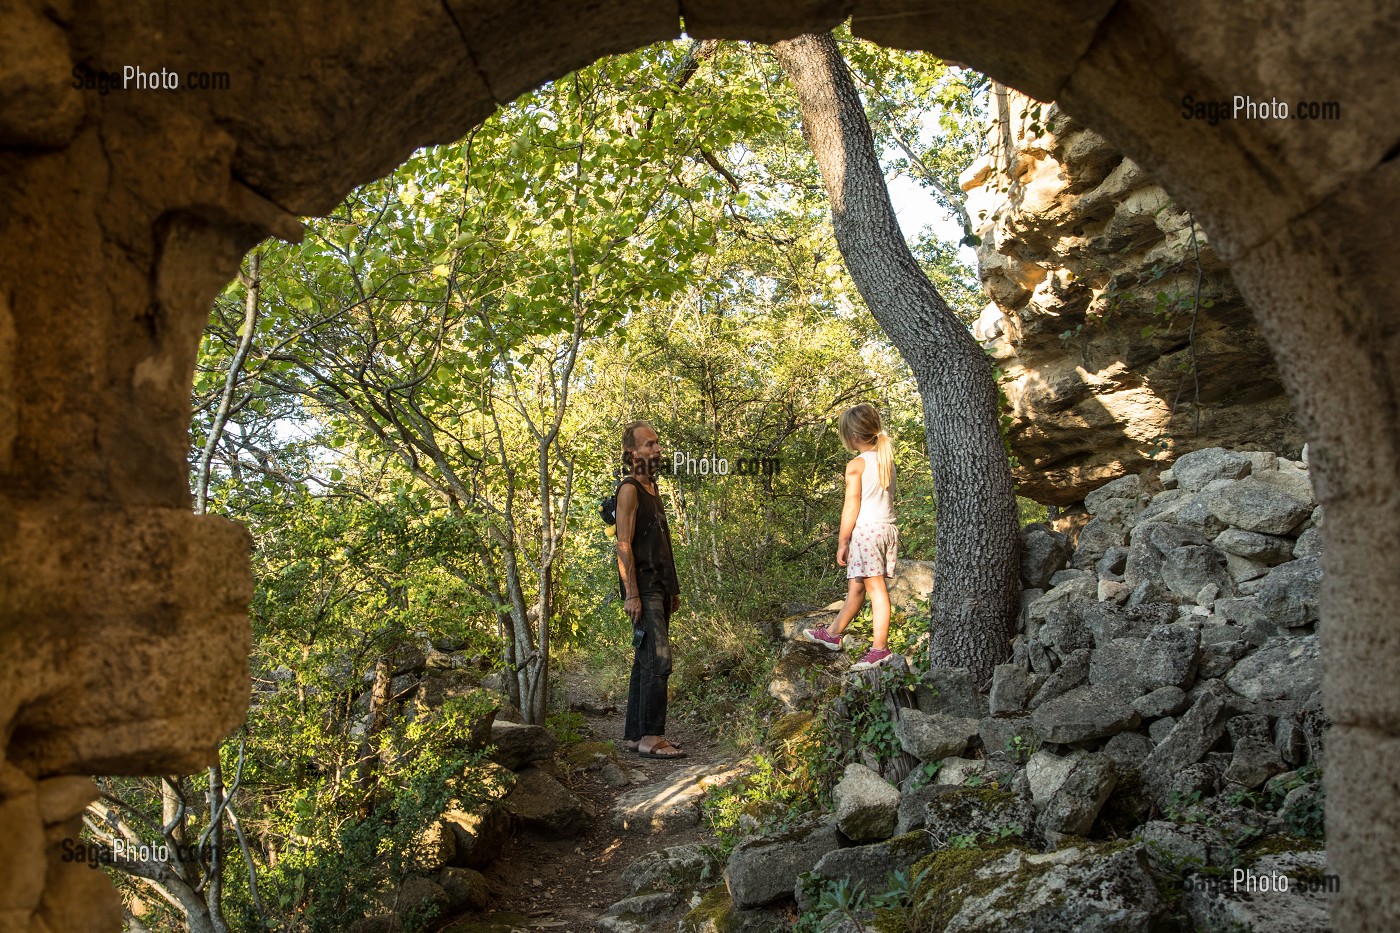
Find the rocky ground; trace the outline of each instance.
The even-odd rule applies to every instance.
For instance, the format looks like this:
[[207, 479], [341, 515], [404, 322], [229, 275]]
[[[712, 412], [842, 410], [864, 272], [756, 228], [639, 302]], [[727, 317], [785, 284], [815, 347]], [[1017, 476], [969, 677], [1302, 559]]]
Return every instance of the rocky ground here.
[[[683, 760], [648, 759], [622, 750], [623, 713], [613, 705], [571, 693], [572, 707], [582, 713], [578, 735], [562, 746], [546, 729], [518, 724], [508, 707], [490, 726], [500, 781], [498, 802], [469, 810], [449, 810], [426, 835], [434, 843], [417, 876], [399, 888], [389, 911], [358, 924], [353, 933], [391, 933], [402, 928], [398, 917], [432, 903], [439, 915], [429, 928], [437, 933], [503, 933], [543, 930], [577, 933], [605, 929], [630, 930], [629, 925], [609, 925], [608, 909], [644, 887], [668, 884], [679, 861], [696, 884], [718, 878], [720, 866], [704, 851], [715, 841], [702, 824], [699, 802], [706, 789], [735, 775], [735, 764], [721, 755], [718, 742], [708, 731], [679, 720], [669, 736], [688, 753]], [[469, 673], [427, 668], [420, 672], [419, 690], [436, 699], [478, 679]], [[651, 890], [646, 900], [628, 906], [655, 916], [668, 915], [670, 930], [690, 905], [679, 896], [659, 897]], [[654, 854], [668, 851], [674, 858], [657, 860]]]
[[[571, 933], [596, 930], [599, 918], [609, 906], [633, 893], [625, 870], [644, 855], [664, 846], [699, 846], [714, 842], [701, 824], [698, 801], [709, 776], [726, 774], [732, 764], [721, 757], [715, 740], [700, 729], [683, 725], [672, 731], [672, 739], [681, 744], [689, 757], [676, 761], [653, 760], [621, 751], [622, 713], [616, 710], [585, 719], [585, 738], [566, 759], [592, 758], [583, 768], [572, 773], [568, 789], [589, 801], [600, 816], [577, 837], [555, 840], [530, 831], [516, 836], [484, 872], [493, 896], [487, 909], [460, 916], [440, 929], [460, 933], [476, 933], [501, 928], [528, 930], [545, 929]], [[615, 768], [629, 777], [629, 783], [618, 787], [602, 774]]]
[[[849, 766], [835, 793], [835, 811], [792, 830], [740, 842], [726, 867], [730, 921], [773, 899], [795, 898], [800, 909], [818, 908], [797, 875], [885, 890], [890, 870], [923, 873], [923, 881], [878, 920], [921, 930], [1326, 930], [1330, 885], [1321, 837], [1326, 727], [1317, 639], [1321, 509], [1313, 499], [1306, 462], [1211, 448], [1185, 455], [1168, 472], [1117, 479], [1086, 497], [1091, 520], [1073, 540], [1042, 525], [1024, 531], [1022, 608], [1012, 659], [985, 685], [956, 668], [926, 671], [894, 717], [901, 752], [938, 769], [932, 782], [920, 785], [924, 772], [869, 755]], [[780, 660], [770, 692], [793, 712], [808, 703], [814, 665], [828, 681], [843, 679], [849, 662], [793, 641]], [[854, 930], [875, 911], [827, 909], [821, 930]], [[818, 617], [789, 619], [790, 636]], [[1258, 889], [1264, 877], [1290, 890]], [[794, 880], [785, 891], [773, 874]]]

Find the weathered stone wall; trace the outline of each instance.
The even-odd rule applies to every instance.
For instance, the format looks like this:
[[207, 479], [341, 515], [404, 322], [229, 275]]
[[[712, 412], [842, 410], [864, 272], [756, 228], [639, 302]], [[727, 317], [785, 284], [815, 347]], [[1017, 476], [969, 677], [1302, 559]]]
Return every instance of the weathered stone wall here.
[[1303, 440], [1270, 352], [1232, 278], [1200, 226], [1155, 180], [1097, 133], [1079, 124], [1053, 103], [1041, 103], [1014, 91], [994, 93], [988, 152], [962, 174], [977, 235], [980, 279], [991, 300], [975, 329], [997, 361], [1013, 418], [1008, 434], [1019, 465], [1016, 475], [1020, 493], [1046, 503], [1072, 504], [1104, 482], [1191, 450], [1214, 446], [1268, 450], [1296, 458]]

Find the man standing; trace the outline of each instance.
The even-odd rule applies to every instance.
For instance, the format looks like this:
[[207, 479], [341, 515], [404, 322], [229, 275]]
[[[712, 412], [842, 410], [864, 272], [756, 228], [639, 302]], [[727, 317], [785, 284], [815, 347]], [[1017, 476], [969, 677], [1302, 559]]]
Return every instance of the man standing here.
[[655, 481], [660, 462], [660, 446], [657, 433], [647, 421], [634, 421], [624, 428], [622, 440], [624, 466], [629, 472], [618, 488], [616, 510], [616, 535], [620, 588], [625, 610], [633, 625], [634, 656], [629, 687], [624, 738], [625, 747], [649, 758], [686, 758], [683, 750], [664, 738], [668, 683], [672, 668], [668, 620], [679, 605], [679, 591], [665, 510]]

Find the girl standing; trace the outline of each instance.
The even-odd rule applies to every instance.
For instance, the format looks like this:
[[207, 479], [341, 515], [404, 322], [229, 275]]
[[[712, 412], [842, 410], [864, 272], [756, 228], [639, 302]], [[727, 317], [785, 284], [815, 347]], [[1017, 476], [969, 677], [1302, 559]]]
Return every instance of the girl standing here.
[[894, 505], [895, 482], [892, 447], [878, 411], [869, 404], [860, 404], [844, 412], [839, 419], [839, 431], [844, 446], [856, 455], [845, 469], [845, 493], [837, 555], [837, 565], [846, 566], [849, 584], [847, 597], [836, 619], [824, 627], [804, 630], [803, 638], [833, 650], [840, 650], [843, 631], [863, 606], [867, 595], [871, 601], [873, 621], [873, 647], [851, 670], [871, 669], [887, 661], [892, 655], [887, 646], [891, 607], [885, 579], [894, 576], [898, 538]]

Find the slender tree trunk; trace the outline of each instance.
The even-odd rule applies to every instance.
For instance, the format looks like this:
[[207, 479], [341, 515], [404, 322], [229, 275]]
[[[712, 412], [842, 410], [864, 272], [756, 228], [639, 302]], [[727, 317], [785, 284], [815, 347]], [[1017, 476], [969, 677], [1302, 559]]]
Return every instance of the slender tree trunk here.
[[205, 901], [208, 906], [210, 922], [216, 933], [228, 933], [228, 927], [222, 911], [224, 856], [223, 808], [226, 791], [221, 764], [217, 762], [208, 771], [210, 784], [207, 799], [211, 819], [210, 836], [211, 852], [205, 896]]
[[807, 34], [772, 46], [797, 91], [806, 137], [821, 170], [831, 202], [837, 242], [855, 284], [876, 319], [912, 369], [922, 398], [929, 456], [937, 495], [938, 515], [930, 658], [933, 665], [967, 667], [981, 683], [1009, 654], [1018, 586], [1019, 528], [1009, 465], [999, 429], [997, 392], [988, 360], [965, 326], [953, 315], [913, 258], [898, 226], [863, 106], [832, 36]]
[[376, 738], [386, 724], [393, 672], [393, 666], [388, 656], [381, 656], [376, 662], [366, 729], [359, 748], [357, 783], [363, 797], [362, 810], [367, 813], [373, 810], [372, 790], [375, 778], [375, 764], [377, 760]]
[[226, 427], [242, 368], [250, 352], [255, 334], [259, 311], [261, 255], [259, 249], [254, 249], [249, 258], [249, 269], [245, 279], [246, 286], [245, 313], [239, 345], [230, 364], [220, 402], [216, 410], [210, 432], [200, 457], [197, 474], [194, 511], [198, 514], [206, 514], [212, 459]]

